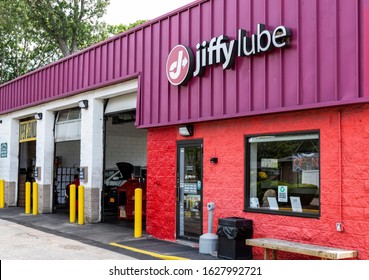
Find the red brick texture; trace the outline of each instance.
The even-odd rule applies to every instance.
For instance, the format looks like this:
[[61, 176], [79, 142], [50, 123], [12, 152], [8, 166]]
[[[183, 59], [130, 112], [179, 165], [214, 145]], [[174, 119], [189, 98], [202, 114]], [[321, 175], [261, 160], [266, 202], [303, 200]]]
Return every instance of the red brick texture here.
[[[207, 217], [206, 204], [211, 201], [216, 203], [216, 207], [214, 220], [217, 224], [217, 218], [235, 216], [253, 220], [254, 237], [271, 237], [322, 245], [359, 250], [359, 259], [369, 259], [369, 120], [369, 105], [360, 105], [259, 116], [195, 124], [193, 139], [203, 139], [204, 147], [204, 176], [203, 180], [204, 232], [207, 232]], [[321, 202], [321, 218], [306, 218], [244, 212], [244, 200], [245, 152], [244, 143], [245, 135], [252, 134], [290, 132], [303, 131], [307, 130], [320, 130]], [[178, 127], [148, 129], [148, 144], [147, 219], [147, 233], [162, 239], [175, 240], [176, 212], [176, 141], [185, 139], [177, 134]], [[304, 259], [304, 256], [280, 252], [279, 259]], [[335, 226], [337, 221], [343, 223], [344, 232], [337, 232]], [[263, 253], [260, 248], [253, 251], [257, 258]], [[218, 164], [210, 163], [210, 157], [218, 157]]]

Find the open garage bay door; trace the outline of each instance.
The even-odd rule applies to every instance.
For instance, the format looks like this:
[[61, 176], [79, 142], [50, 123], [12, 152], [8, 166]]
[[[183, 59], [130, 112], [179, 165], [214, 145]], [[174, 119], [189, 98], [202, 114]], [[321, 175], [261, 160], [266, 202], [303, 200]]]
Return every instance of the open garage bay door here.
[[79, 107], [69, 109], [60, 111], [57, 114], [55, 129], [55, 142], [60, 142], [80, 140], [81, 138], [81, 113]]
[[55, 121], [55, 143], [54, 166], [53, 198], [53, 211], [64, 211], [69, 209], [68, 200], [68, 187], [71, 183], [79, 185], [79, 181], [78, 177], [79, 173], [80, 157], [81, 121], [81, 109], [78, 107], [62, 110], [58, 112]]
[[[123, 222], [130, 218], [130, 204], [129, 198], [124, 191], [128, 184], [137, 183], [145, 187], [147, 154], [147, 129], [138, 129], [135, 127], [136, 107], [137, 93], [133, 92], [113, 97], [107, 100], [105, 110], [105, 135], [104, 158], [104, 187], [102, 203], [103, 214], [102, 218], [104, 222], [116, 222], [120, 220]], [[116, 163], [123, 163], [132, 167], [129, 176], [129, 181], [121, 173]]]
[[125, 94], [120, 96], [114, 97], [109, 99], [106, 106], [105, 113], [106, 115], [114, 113], [119, 112], [134, 110], [136, 109], [136, 107], [137, 91], [133, 93]]

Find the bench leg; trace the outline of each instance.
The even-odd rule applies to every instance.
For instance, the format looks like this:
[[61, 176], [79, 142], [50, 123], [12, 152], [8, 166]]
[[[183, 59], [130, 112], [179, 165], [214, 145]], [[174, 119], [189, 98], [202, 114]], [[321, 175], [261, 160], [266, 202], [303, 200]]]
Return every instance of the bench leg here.
[[270, 249], [266, 248], [264, 248], [264, 260], [270, 260], [269, 256], [271, 253], [271, 260], [277, 260], [277, 250]]
[[277, 260], [277, 250], [272, 250], [272, 260]]

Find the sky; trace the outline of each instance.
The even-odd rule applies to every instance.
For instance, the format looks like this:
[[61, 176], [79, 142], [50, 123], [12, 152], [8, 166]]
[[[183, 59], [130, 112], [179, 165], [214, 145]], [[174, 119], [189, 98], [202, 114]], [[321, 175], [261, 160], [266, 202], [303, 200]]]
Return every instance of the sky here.
[[183, 6], [194, 1], [195, 0], [134, 0], [130, 1], [126, 0], [110, 0], [111, 4], [107, 9], [107, 13], [103, 19], [107, 23], [112, 25], [121, 24], [121, 23], [126, 25], [134, 22], [138, 20], [150, 20]]

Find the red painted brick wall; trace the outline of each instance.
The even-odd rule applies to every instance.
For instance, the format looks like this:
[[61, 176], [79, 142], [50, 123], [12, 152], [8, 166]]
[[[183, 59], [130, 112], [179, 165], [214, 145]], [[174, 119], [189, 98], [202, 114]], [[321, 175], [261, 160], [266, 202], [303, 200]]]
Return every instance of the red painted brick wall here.
[[[359, 249], [359, 259], [369, 259], [369, 104], [337, 108], [323, 109], [245, 118], [195, 124], [193, 139], [203, 138], [204, 144], [204, 180], [203, 184], [204, 206], [211, 201], [216, 203], [215, 218], [235, 216], [253, 220], [254, 230], [254, 237], [272, 237], [337, 247]], [[305, 218], [243, 212], [244, 196], [244, 136], [248, 134], [271, 133], [312, 130], [320, 130], [321, 158], [321, 218]], [[177, 126], [168, 128], [150, 129], [148, 136], [148, 187], [147, 232], [161, 239], [175, 239], [175, 230], [176, 140], [184, 139], [177, 134]], [[304, 256], [280, 252], [279, 259], [304, 259]], [[335, 228], [336, 222], [343, 222], [344, 232], [337, 232]], [[207, 211], [204, 207], [204, 232], [207, 232]], [[218, 157], [219, 163], [210, 164], [210, 157]], [[263, 252], [257, 249], [253, 251], [257, 258]], [[340, 147], [340, 134], [343, 143]]]
[[171, 240], [175, 239], [176, 229], [175, 231], [176, 215], [176, 145], [177, 129], [173, 127], [169, 128], [164, 128], [150, 129], [148, 132], [148, 145], [147, 149], [148, 153], [147, 162], [147, 189], [146, 222], [146, 232], [162, 239]]

